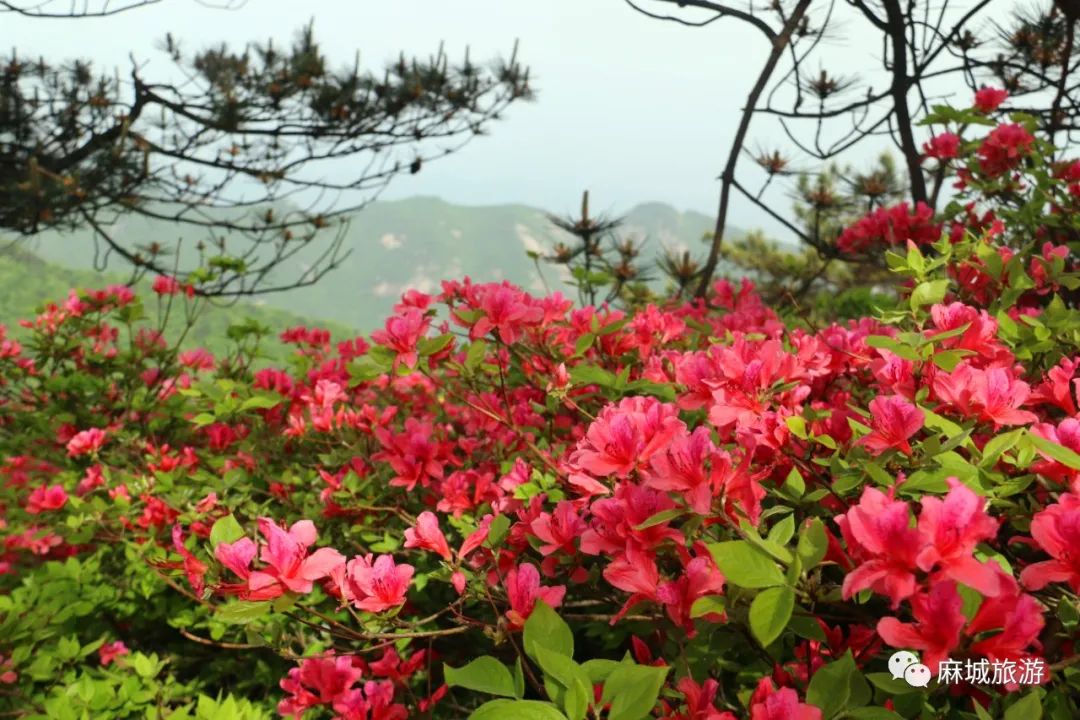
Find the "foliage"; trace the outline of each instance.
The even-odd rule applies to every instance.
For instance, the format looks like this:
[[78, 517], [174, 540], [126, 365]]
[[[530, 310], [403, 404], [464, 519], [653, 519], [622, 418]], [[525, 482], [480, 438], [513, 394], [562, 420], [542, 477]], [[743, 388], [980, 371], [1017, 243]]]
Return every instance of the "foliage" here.
[[[119, 276], [67, 268], [46, 262], [18, 247], [9, 247], [0, 253], [0, 285], [5, 289], [0, 298], [0, 324], [8, 324], [13, 337], [22, 337], [22, 329], [17, 327], [19, 320], [31, 316], [46, 303], [65, 297], [71, 288], [95, 286], [104, 283], [122, 285], [124, 280]], [[197, 305], [191, 318], [178, 307], [165, 318], [163, 337], [170, 346], [179, 345], [183, 351], [203, 347], [217, 355], [228, 353], [234, 343], [229, 337], [229, 328], [235, 326], [263, 327], [263, 336], [292, 327], [310, 325], [312, 321], [306, 317], [270, 307], [241, 302], [202, 301]], [[267, 337], [260, 344], [261, 351], [274, 361], [284, 361], [291, 352], [290, 348]], [[149, 308], [156, 310], [158, 303], [148, 282], [135, 284], [135, 292]], [[354, 332], [340, 323], [326, 322], [322, 325], [336, 337], [348, 337]]]
[[[100, 72], [88, 62], [49, 60], [12, 52], [0, 71], [0, 229], [28, 237], [48, 229], [90, 229], [108, 257], [121, 260], [137, 276], [150, 273], [176, 275], [198, 287], [200, 294], [232, 297], [310, 285], [341, 262], [345, 217], [365, 205], [397, 175], [418, 173], [426, 162], [445, 156], [479, 134], [513, 102], [529, 98], [528, 71], [513, 56], [485, 67], [466, 57], [453, 63], [442, 49], [427, 58], [401, 58], [378, 71], [363, 70], [359, 64], [333, 69], [308, 25], [287, 48], [268, 41], [238, 49], [221, 46], [190, 52], [168, 34], [162, 48], [175, 67], [170, 75], [151, 79], [134, 59], [129, 73]], [[141, 246], [113, 231], [118, 220], [133, 215], [168, 221], [179, 231]], [[0, 9], [43, 19], [45, 3], [3, 2]], [[296, 261], [323, 229], [319, 252], [308, 262]], [[114, 7], [115, 13], [143, 3]]]
[[[873, 316], [817, 328], [785, 325], [747, 283], [716, 282], [708, 298], [653, 304], [633, 311], [573, 304], [559, 295], [534, 297], [511, 285], [447, 281], [437, 296], [409, 292], [372, 340], [331, 345], [325, 333], [295, 329], [284, 336], [298, 351], [286, 367], [254, 370], [242, 347], [224, 360], [178, 355], [140, 331], [141, 304], [122, 288], [84, 293], [39, 315], [25, 344], [0, 340], [0, 432], [5, 536], [0, 579], [0, 711], [28, 717], [157, 717], [290, 715], [393, 720], [407, 717], [552, 720], [666, 718], [670, 720], [1041, 717], [1068, 720], [1080, 714], [1076, 544], [1080, 522], [1080, 314], [1069, 297], [1080, 279], [1069, 245], [1079, 214], [1080, 176], [1025, 134], [1022, 116], [995, 126], [973, 121], [975, 111], [941, 109], [962, 139], [948, 167], [964, 184], [951, 211], [898, 241], [883, 207], [845, 228], [851, 252], [880, 254], [898, 281], [902, 302]], [[936, 679], [919, 689], [890, 675], [889, 657], [899, 649], [917, 651]], [[1013, 665], [1017, 676], [943, 682], [947, 659]], [[162, 298], [187, 302], [183, 283], [160, 277], [153, 285]], [[1042, 661], [1046, 676], [1023, 675]]]
[[[1080, 42], [1076, 42], [1080, 8], [1075, 0], [1040, 0], [1024, 7], [1005, 0], [904, 3], [899, 0], [812, 3], [808, 0], [778, 0], [766, 6], [721, 0], [627, 0], [627, 5], [650, 17], [694, 27], [737, 22], [765, 45], [764, 58], [747, 95], [722, 169], [718, 218], [695, 292], [703, 297], [718, 267], [733, 196], [761, 209], [783, 225], [799, 241], [819, 251], [824, 261], [836, 256], [835, 231], [847, 226], [827, 216], [844, 209], [843, 193], [861, 199], [872, 208], [905, 198], [916, 214], [937, 211], [943, 198], [942, 174], [922, 162], [927, 151], [916, 128], [935, 114], [934, 99], [951, 97], [964, 86], [976, 95], [976, 106], [985, 114], [1003, 107], [1028, 113], [1030, 129], [1064, 147], [1076, 140], [1080, 117]], [[902, 170], [882, 161], [861, 173], [841, 168], [854, 153], [879, 152], [883, 146], [899, 151]], [[874, 64], [853, 63], [850, 49], [833, 45], [838, 38], [857, 38], [881, 49]], [[818, 201], [824, 201], [822, 222], [805, 223], [808, 208], [816, 214]], [[791, 214], [784, 206], [789, 198], [782, 190], [793, 191], [802, 201]], [[848, 255], [848, 260], [863, 263], [876, 257]], [[738, 165], [746, 154], [758, 168]], [[744, 57], [730, 59], [743, 68]]]

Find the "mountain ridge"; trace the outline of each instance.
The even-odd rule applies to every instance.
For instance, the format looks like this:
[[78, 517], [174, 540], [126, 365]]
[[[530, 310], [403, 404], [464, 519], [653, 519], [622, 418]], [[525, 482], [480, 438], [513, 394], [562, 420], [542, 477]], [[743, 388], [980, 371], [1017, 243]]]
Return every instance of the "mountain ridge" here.
[[[558, 242], [571, 239], [550, 222], [551, 212], [522, 203], [467, 205], [452, 203], [434, 195], [374, 201], [349, 221], [342, 248], [351, 252], [338, 267], [312, 286], [260, 297], [251, 304], [285, 310], [299, 316], [331, 321], [366, 332], [380, 326], [402, 293], [408, 289], [437, 293], [441, 280], [468, 276], [477, 282], [509, 280], [532, 292], [561, 289], [566, 269], [544, 264], [542, 278], [528, 252], [546, 253]], [[680, 210], [663, 202], [642, 202], [621, 213], [603, 213], [624, 220], [619, 233], [644, 238], [643, 260], [649, 262], [665, 248], [704, 254], [704, 236], [712, 230], [713, 218], [693, 210]], [[46, 261], [73, 269], [93, 268], [93, 238], [86, 230], [73, 233], [45, 232], [35, 238], [30, 250]], [[127, 245], [173, 238], [191, 230], [129, 214], [115, 228]], [[312, 260], [316, 247], [311, 252], [296, 255], [294, 269]]]

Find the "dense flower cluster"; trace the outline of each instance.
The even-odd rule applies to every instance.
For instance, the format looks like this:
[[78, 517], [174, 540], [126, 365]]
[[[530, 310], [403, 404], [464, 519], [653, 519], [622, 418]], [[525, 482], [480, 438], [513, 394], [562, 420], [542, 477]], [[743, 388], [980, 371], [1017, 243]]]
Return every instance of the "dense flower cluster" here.
[[[718, 281], [708, 299], [636, 308], [576, 307], [558, 293], [538, 298], [508, 283], [445, 282], [439, 294], [408, 293], [372, 338], [334, 344], [324, 331], [294, 327], [282, 336], [296, 352], [290, 367], [261, 367], [252, 356], [216, 357], [203, 350], [176, 353], [136, 330], [122, 343], [118, 323], [135, 299], [117, 289], [78, 293], [27, 323], [28, 339], [0, 352], [0, 428], [4, 433], [0, 628], [0, 707], [39, 707], [47, 716], [70, 704], [126, 703], [109, 717], [141, 716], [151, 701], [178, 711], [197, 702], [244, 702], [288, 716], [383, 720], [411, 717], [664, 718], [671, 720], [825, 720], [838, 717], [969, 717], [1023, 711], [1033, 699], [1053, 718], [1075, 716], [1080, 540], [1080, 316], [1061, 296], [1080, 282], [1069, 251], [1008, 246], [1019, 212], [995, 224], [968, 207], [941, 219], [927, 206], [876, 209], [840, 236], [841, 250], [893, 247], [888, 264], [908, 282], [908, 309], [822, 327], [787, 325], [755, 295], [751, 282]], [[935, 676], [946, 659], [1046, 663], [1042, 684], [974, 683], [916, 689], [891, 678], [887, 659], [897, 649], [917, 651]], [[1018, 169], [1031, 147], [1006, 128], [957, 157], [990, 175]], [[992, 113], [1004, 99], [983, 90], [973, 112]], [[952, 160], [957, 143], [938, 140], [929, 155]]]

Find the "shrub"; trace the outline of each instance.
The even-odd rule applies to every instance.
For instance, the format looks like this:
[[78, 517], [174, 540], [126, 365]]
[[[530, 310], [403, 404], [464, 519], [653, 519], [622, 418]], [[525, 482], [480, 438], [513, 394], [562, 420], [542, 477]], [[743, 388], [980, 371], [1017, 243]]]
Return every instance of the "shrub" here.
[[[576, 307], [559, 295], [536, 298], [511, 285], [445, 282], [438, 297], [409, 293], [379, 333], [334, 345], [325, 332], [297, 327], [282, 337], [296, 348], [289, 367], [256, 369], [243, 347], [223, 361], [203, 353], [178, 354], [141, 329], [142, 305], [124, 288], [80, 293], [29, 323], [27, 340], [0, 339], [4, 530], [0, 606], [0, 710], [27, 717], [265, 717], [271, 714], [351, 718], [722, 719], [1076, 717], [1080, 518], [1080, 423], [1076, 398], [1080, 318], [1070, 294], [1080, 283], [1070, 248], [1079, 226], [1077, 166], [1051, 161], [1053, 149], [1023, 140], [1023, 117], [969, 140], [985, 119], [979, 111], [938, 111], [957, 130], [957, 157], [942, 159], [961, 181], [956, 200], [938, 219], [944, 235], [861, 233], [858, 252], [880, 251], [907, 289], [902, 305], [814, 330], [788, 326], [744, 283], [717, 282], [707, 301], [655, 303], [631, 314], [609, 307]], [[898, 678], [892, 654], [915, 650], [933, 678], [925, 689]], [[948, 676], [966, 662], [973, 681]]]

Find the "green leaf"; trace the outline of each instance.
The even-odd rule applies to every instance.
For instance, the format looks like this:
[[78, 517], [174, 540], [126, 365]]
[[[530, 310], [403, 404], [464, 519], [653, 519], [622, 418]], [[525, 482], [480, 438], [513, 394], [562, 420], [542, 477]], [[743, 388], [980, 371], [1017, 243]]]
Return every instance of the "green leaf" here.
[[827, 553], [828, 545], [828, 539], [824, 525], [820, 519], [814, 518], [808, 522], [799, 536], [796, 551], [804, 566], [807, 571], [818, 565]]
[[526, 653], [535, 660], [537, 659], [534, 648], [539, 645], [546, 649], [565, 656], [569, 658], [573, 656], [574, 648], [574, 640], [572, 632], [569, 627], [549, 605], [542, 600], [537, 600], [535, 607], [524, 625], [523, 641]]
[[561, 704], [569, 720], [582, 720], [592, 700], [592, 683], [586, 671], [567, 656], [553, 652], [540, 645], [535, 645], [534, 650], [538, 664], [548, 678], [552, 679], [562, 686]]
[[881, 349], [885, 349], [902, 358], [913, 361], [917, 361], [921, 359], [916, 349], [889, 336], [871, 335], [865, 338], [864, 341], [867, 346]]
[[937, 352], [932, 356], [932, 360], [938, 367], [947, 372], [952, 372], [961, 361], [967, 356], [972, 354], [972, 351], [953, 349]]
[[795, 523], [793, 515], [789, 514], [772, 527], [767, 537], [768, 541], [782, 546], [787, 544], [794, 534], [795, 527]]
[[840, 711], [846, 708], [863, 704], [869, 700], [871, 693], [866, 681], [859, 672], [849, 650], [843, 657], [820, 668], [812, 677], [807, 689], [807, 702], [821, 708], [824, 718], [832, 718]]
[[433, 338], [426, 338], [420, 341], [417, 347], [418, 351], [421, 356], [429, 356], [434, 355], [444, 350], [454, 341], [454, 335], [447, 333]]
[[793, 497], [798, 498], [804, 494], [806, 489], [805, 482], [801, 474], [796, 467], [792, 467], [783, 484], [780, 489]]
[[866, 472], [875, 483], [884, 487], [891, 487], [895, 482], [895, 478], [888, 473], [875, 461], [865, 462], [863, 467]]
[[666, 402], [674, 402], [679, 394], [676, 389], [672, 384], [664, 383], [658, 383], [643, 379], [638, 379], [627, 384], [626, 390], [631, 391], [635, 394], [648, 395], [654, 396]]
[[706, 595], [695, 600], [692, 605], [690, 611], [690, 617], [695, 619], [710, 614], [720, 614], [724, 612], [726, 606], [724, 597], [719, 595]]
[[292, 592], [288, 592], [270, 602], [271, 604], [271, 609], [276, 612], [282, 613], [292, 609], [299, 600], [299, 595]]
[[650, 666], [631, 664], [621, 664], [609, 676], [604, 685], [601, 704], [611, 704], [608, 720], [640, 720], [649, 716], [658, 699], [659, 693], [670, 668], [663, 666]]
[[549, 703], [532, 700], [509, 700], [502, 699], [489, 701], [470, 714], [468, 720], [568, 720], [556, 707]]
[[128, 660], [139, 676], [147, 679], [155, 677], [162, 669], [160, 663], [149, 657], [141, 653], [135, 653]]
[[770, 539], [762, 538], [754, 527], [744, 520], [740, 522], [740, 526], [743, 531], [747, 542], [756, 548], [785, 564], [791, 563], [793, 556], [791, 552], [784, 546]]
[[233, 543], [245, 536], [244, 530], [232, 514], [229, 514], [218, 519], [211, 528], [210, 537], [209, 536], [211, 546], [216, 549], [219, 544], [223, 543]]
[[444, 675], [446, 683], [450, 686], [463, 688], [489, 694], [515, 698], [521, 697], [515, 686], [514, 680], [509, 669], [502, 663], [490, 656], [480, 656], [461, 668], [454, 668], [448, 665], [444, 665]]
[[361, 383], [369, 381], [379, 377], [387, 373], [390, 369], [391, 365], [382, 363], [370, 355], [364, 355], [348, 364], [347, 370], [351, 380], [350, 387], [354, 387]]
[[680, 508], [671, 508], [652, 515], [640, 524], [634, 527], [634, 530], [639, 531], [661, 524], [681, 516], [685, 511]]
[[991, 468], [996, 464], [1001, 455], [1013, 447], [1017, 443], [1024, 432], [1023, 428], [1019, 428], [1009, 432], [998, 435], [987, 442], [982, 451], [982, 458], [979, 464], [980, 467]]
[[961, 598], [961, 614], [970, 622], [978, 610], [983, 600], [983, 596], [977, 591], [963, 584], [956, 584], [957, 591]]
[[863, 707], [846, 711], [838, 717], [843, 718], [850, 718], [854, 720], [903, 720], [903, 716], [891, 710], [881, 707]]
[[582, 385], [589, 385], [594, 384], [604, 387], [612, 387], [615, 383], [616, 378], [612, 373], [598, 366], [592, 365], [579, 365], [570, 369], [570, 378], [575, 384]]
[[976, 699], [972, 703], [976, 714], [979, 720], [993, 720], [992, 716], [989, 713]]
[[810, 640], [825, 641], [826, 637], [824, 631], [819, 623], [813, 618], [806, 615], [793, 615], [788, 623], [788, 627], [801, 637]]
[[1042, 704], [1040, 696], [1040, 691], [1036, 689], [1029, 692], [1016, 702], [1009, 706], [1004, 713], [1004, 720], [1041, 720], [1042, 716]]
[[518, 698], [522, 698], [525, 693], [525, 679], [522, 664], [522, 660], [520, 656], [515, 658], [515, 662], [512, 668], [513, 682], [514, 680], [515, 696]]
[[588, 676], [592, 684], [598, 684], [604, 682], [615, 669], [622, 664], [614, 660], [602, 659], [591, 659], [582, 664], [582, 668]]
[[1066, 628], [1072, 628], [1080, 623], [1080, 610], [1075, 603], [1066, 597], [1062, 597], [1059, 602], [1057, 612], [1057, 617]]
[[762, 588], [783, 585], [785, 581], [783, 574], [774, 561], [763, 551], [758, 549], [746, 541], [738, 540], [710, 544], [708, 548], [722, 573], [729, 582], [744, 588]]
[[1080, 455], [1068, 448], [1030, 433], [1027, 436], [1033, 445], [1041, 452], [1052, 459], [1074, 470], [1080, 470]]
[[795, 598], [793, 590], [785, 586], [779, 586], [766, 589], [759, 593], [752, 602], [749, 613], [749, 620], [751, 631], [763, 647], [767, 647], [782, 633], [791, 617]]
[[596, 335], [592, 333], [585, 333], [579, 337], [575, 344], [574, 354], [573, 357], [582, 357], [596, 339]]
[[256, 395], [246, 399], [240, 406], [241, 411], [253, 409], [267, 409], [275, 407], [283, 402], [284, 398], [275, 394], [263, 394], [261, 395]]
[[918, 691], [903, 679], [895, 679], [889, 672], [876, 672], [866, 674], [866, 679], [873, 685], [883, 691], [892, 695], [907, 694]]
[[508, 516], [500, 514], [493, 517], [489, 527], [488, 535], [484, 543], [485, 547], [494, 548], [498, 547], [506, 536], [510, 526], [511, 522]]
[[790, 432], [800, 439], [806, 439], [807, 436], [806, 420], [800, 416], [790, 416], [785, 419], [785, 423]]
[[483, 360], [486, 355], [488, 347], [487, 342], [481, 339], [479, 339], [471, 343], [467, 351], [464, 366], [470, 372], [474, 372]]
[[923, 256], [916, 245], [912, 243], [908, 246], [906, 259], [908, 267], [914, 271], [917, 277], [922, 277], [925, 273], [925, 261]]
[[926, 426], [941, 432], [947, 437], [953, 437], [963, 432], [963, 428], [959, 425], [925, 408], [920, 407], [924, 414]]
[[272, 610], [269, 602], [238, 601], [218, 607], [214, 615], [214, 619], [227, 624], [246, 624], [268, 614]]
[[939, 303], [943, 300], [948, 290], [949, 282], [947, 279], [940, 279], [920, 283], [912, 292], [910, 299], [911, 310], [915, 310], [922, 306]]

